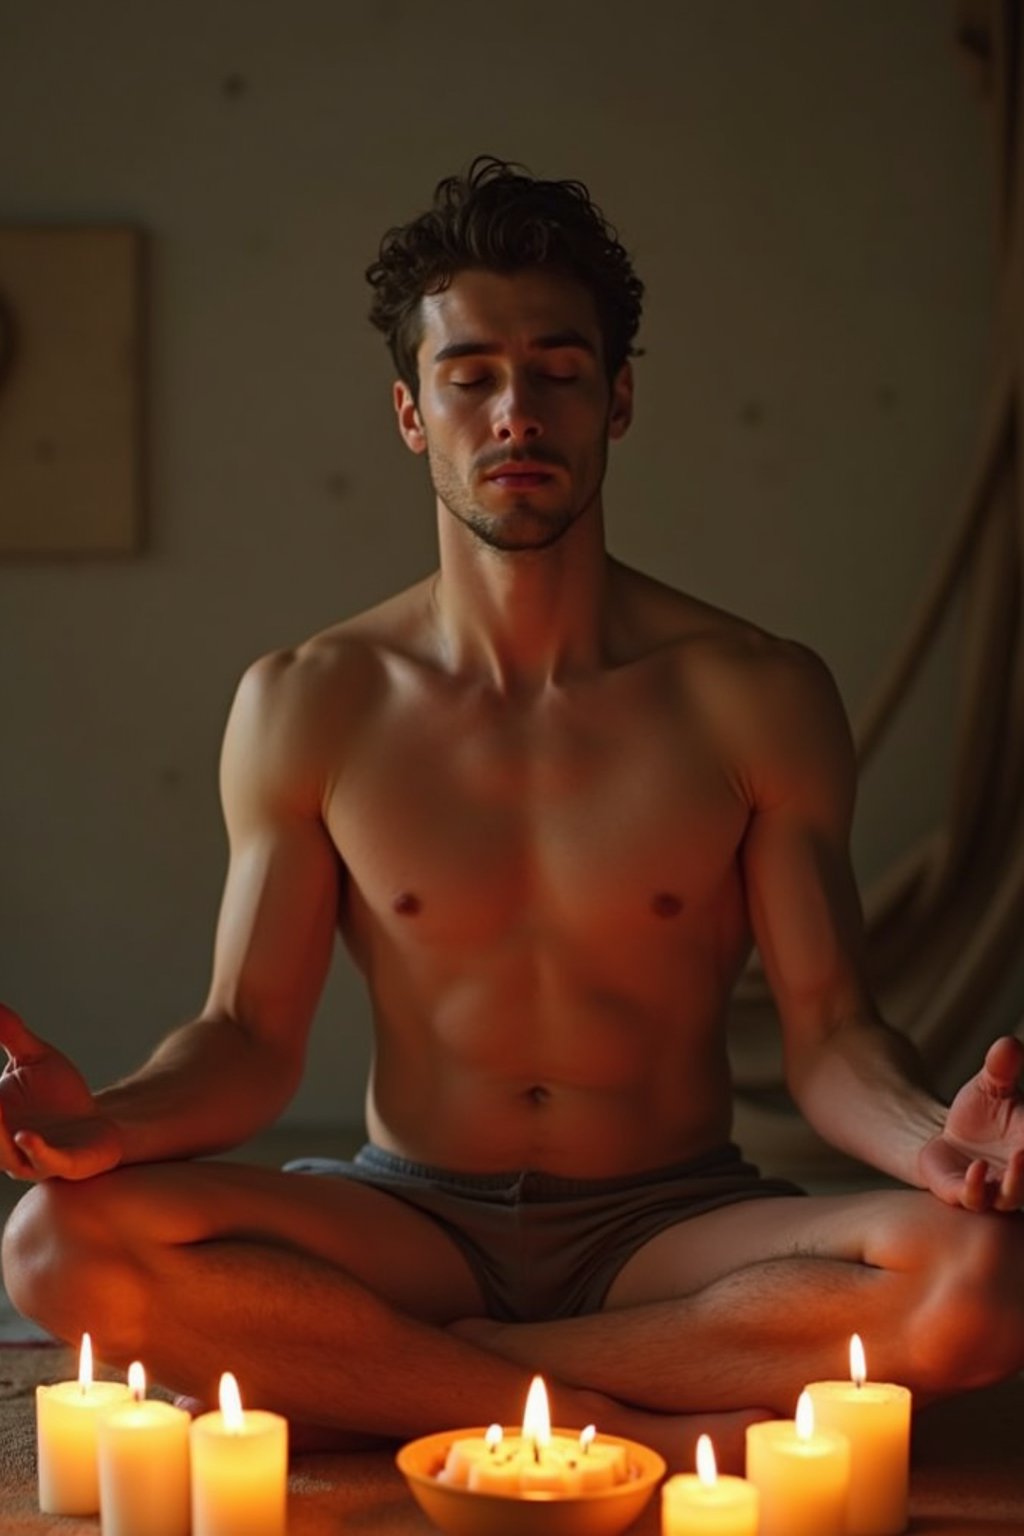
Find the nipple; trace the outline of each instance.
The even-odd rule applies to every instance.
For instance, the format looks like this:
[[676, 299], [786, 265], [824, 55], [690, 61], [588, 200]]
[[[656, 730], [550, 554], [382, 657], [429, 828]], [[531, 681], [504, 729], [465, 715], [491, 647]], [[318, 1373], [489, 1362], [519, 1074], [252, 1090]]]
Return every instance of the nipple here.
[[421, 911], [422, 904], [419, 898], [411, 891], [405, 891], [396, 896], [393, 901], [393, 909], [398, 915], [415, 916]]
[[669, 892], [661, 892], [652, 897], [651, 908], [654, 914], [662, 918], [670, 918], [676, 916], [682, 911], [684, 903], [680, 898]]

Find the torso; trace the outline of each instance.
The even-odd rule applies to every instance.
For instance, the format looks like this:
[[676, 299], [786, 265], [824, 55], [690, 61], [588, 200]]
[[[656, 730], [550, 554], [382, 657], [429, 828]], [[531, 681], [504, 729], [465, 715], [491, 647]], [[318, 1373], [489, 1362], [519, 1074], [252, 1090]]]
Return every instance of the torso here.
[[[345, 740], [325, 790], [324, 820], [345, 870], [342, 933], [370, 989], [377, 1029], [367, 1122], [376, 1143], [418, 1161], [477, 1171], [530, 1167], [576, 1177], [606, 1177], [678, 1161], [727, 1140], [732, 1117], [723, 1015], [750, 943], [740, 853], [752, 809], [734, 743], [715, 698], [740, 690], [768, 641], [757, 631], [637, 577], [627, 640], [605, 668], [527, 701], [509, 700], [481, 680], [455, 677], [416, 643], [427, 585], [312, 642], [328, 655], [337, 647], [338, 700]], [[355, 654], [360, 685], [343, 695]]]

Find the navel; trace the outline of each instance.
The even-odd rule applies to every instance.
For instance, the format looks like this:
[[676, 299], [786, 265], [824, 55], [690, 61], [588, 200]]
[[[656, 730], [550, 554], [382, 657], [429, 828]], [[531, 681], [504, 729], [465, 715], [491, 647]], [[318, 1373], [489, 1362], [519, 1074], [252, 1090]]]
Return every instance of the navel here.
[[404, 891], [395, 896], [392, 903], [393, 909], [397, 914], [405, 916], [415, 916], [422, 910], [422, 903], [420, 898], [410, 891]]
[[654, 895], [651, 901], [651, 909], [655, 915], [667, 919], [677, 916], [683, 909], [684, 904], [681, 898], [669, 892], [659, 892]]
[[524, 1097], [531, 1103], [538, 1106], [546, 1104], [549, 1100], [551, 1096], [551, 1090], [543, 1085], [535, 1085], [526, 1090]]

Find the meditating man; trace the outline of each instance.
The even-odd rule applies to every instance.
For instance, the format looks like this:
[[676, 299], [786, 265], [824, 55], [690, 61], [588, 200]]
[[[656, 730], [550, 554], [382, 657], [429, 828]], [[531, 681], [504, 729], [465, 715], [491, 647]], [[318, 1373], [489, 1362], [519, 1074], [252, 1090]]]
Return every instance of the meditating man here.
[[[878, 1018], [862, 974], [860, 913], [847, 853], [856, 775], [846, 720], [828, 671], [812, 654], [621, 564], [605, 550], [602, 497], [607, 450], [631, 425], [633, 353], [642, 291], [626, 253], [584, 189], [485, 159], [439, 185], [430, 210], [387, 236], [367, 276], [398, 373], [393, 404], [405, 447], [426, 458], [436, 499], [439, 569], [425, 581], [291, 649], [259, 659], [242, 680], [226, 731], [221, 784], [231, 852], [208, 1002], [127, 1080], [93, 1094], [69, 1060], [3, 1011], [2, 1160], [9, 1175], [34, 1182], [4, 1234], [4, 1277], [17, 1307], [66, 1340], [89, 1328], [108, 1362], [139, 1358], [169, 1387], [208, 1400], [224, 1367], [241, 1377], [249, 1401], [284, 1411], [309, 1437], [400, 1436], [520, 1416], [531, 1371], [546, 1374], [556, 1419], [631, 1435], [688, 1461], [697, 1428], [712, 1427], [724, 1461], [737, 1460], [744, 1424], [761, 1413], [791, 1411], [803, 1382], [841, 1372], [851, 1331], [864, 1335], [873, 1372], [930, 1396], [991, 1381], [1024, 1366], [1024, 1115], [1016, 1088], [1023, 1048], [1005, 1037], [948, 1109], [929, 1093], [913, 1049]], [[755, 941], [781, 1013], [788, 1084], [803, 1114], [826, 1138], [909, 1187], [826, 1199], [760, 1178], [730, 1143], [731, 1093], [725, 1034], [730, 992]], [[281, 1171], [195, 1158], [237, 1145], [277, 1119], [300, 1082], [308, 1031], [339, 928], [372, 996], [376, 1040], [367, 1098], [368, 1145], [354, 1163]]]

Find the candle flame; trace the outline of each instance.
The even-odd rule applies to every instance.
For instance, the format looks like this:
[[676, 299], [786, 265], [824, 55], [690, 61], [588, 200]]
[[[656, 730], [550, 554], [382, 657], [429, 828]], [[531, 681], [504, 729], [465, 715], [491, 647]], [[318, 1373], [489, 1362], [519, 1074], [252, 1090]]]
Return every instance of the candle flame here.
[[494, 1453], [502, 1442], [503, 1438], [503, 1430], [501, 1425], [496, 1423], [492, 1423], [485, 1432], [484, 1439], [491, 1453]]
[[579, 1441], [581, 1452], [586, 1455], [596, 1435], [596, 1426], [593, 1424], [589, 1424], [580, 1432]]
[[708, 1434], [701, 1434], [697, 1442], [696, 1461], [698, 1475], [702, 1484], [706, 1486], [714, 1486], [717, 1482], [717, 1466], [712, 1442]]
[[130, 1364], [128, 1372], [128, 1385], [134, 1401], [141, 1402], [145, 1399], [146, 1389], [146, 1378], [144, 1368], [140, 1361], [135, 1361]]
[[223, 1416], [225, 1427], [229, 1432], [240, 1432], [244, 1427], [244, 1417], [237, 1380], [231, 1372], [224, 1372], [220, 1378], [219, 1393], [220, 1410]]
[[852, 1381], [859, 1387], [863, 1385], [867, 1376], [866, 1359], [863, 1345], [859, 1335], [855, 1332], [850, 1339], [850, 1373]]
[[804, 1441], [810, 1440], [814, 1434], [815, 1424], [813, 1402], [808, 1391], [803, 1391], [798, 1400], [795, 1419], [796, 1433], [797, 1437]]
[[538, 1375], [532, 1379], [525, 1406], [522, 1430], [524, 1438], [532, 1441], [535, 1447], [540, 1448], [549, 1446], [551, 1435], [549, 1406], [544, 1380]]
[[78, 1382], [84, 1391], [93, 1384], [93, 1356], [91, 1338], [88, 1332], [84, 1332], [82, 1336], [80, 1351]]

